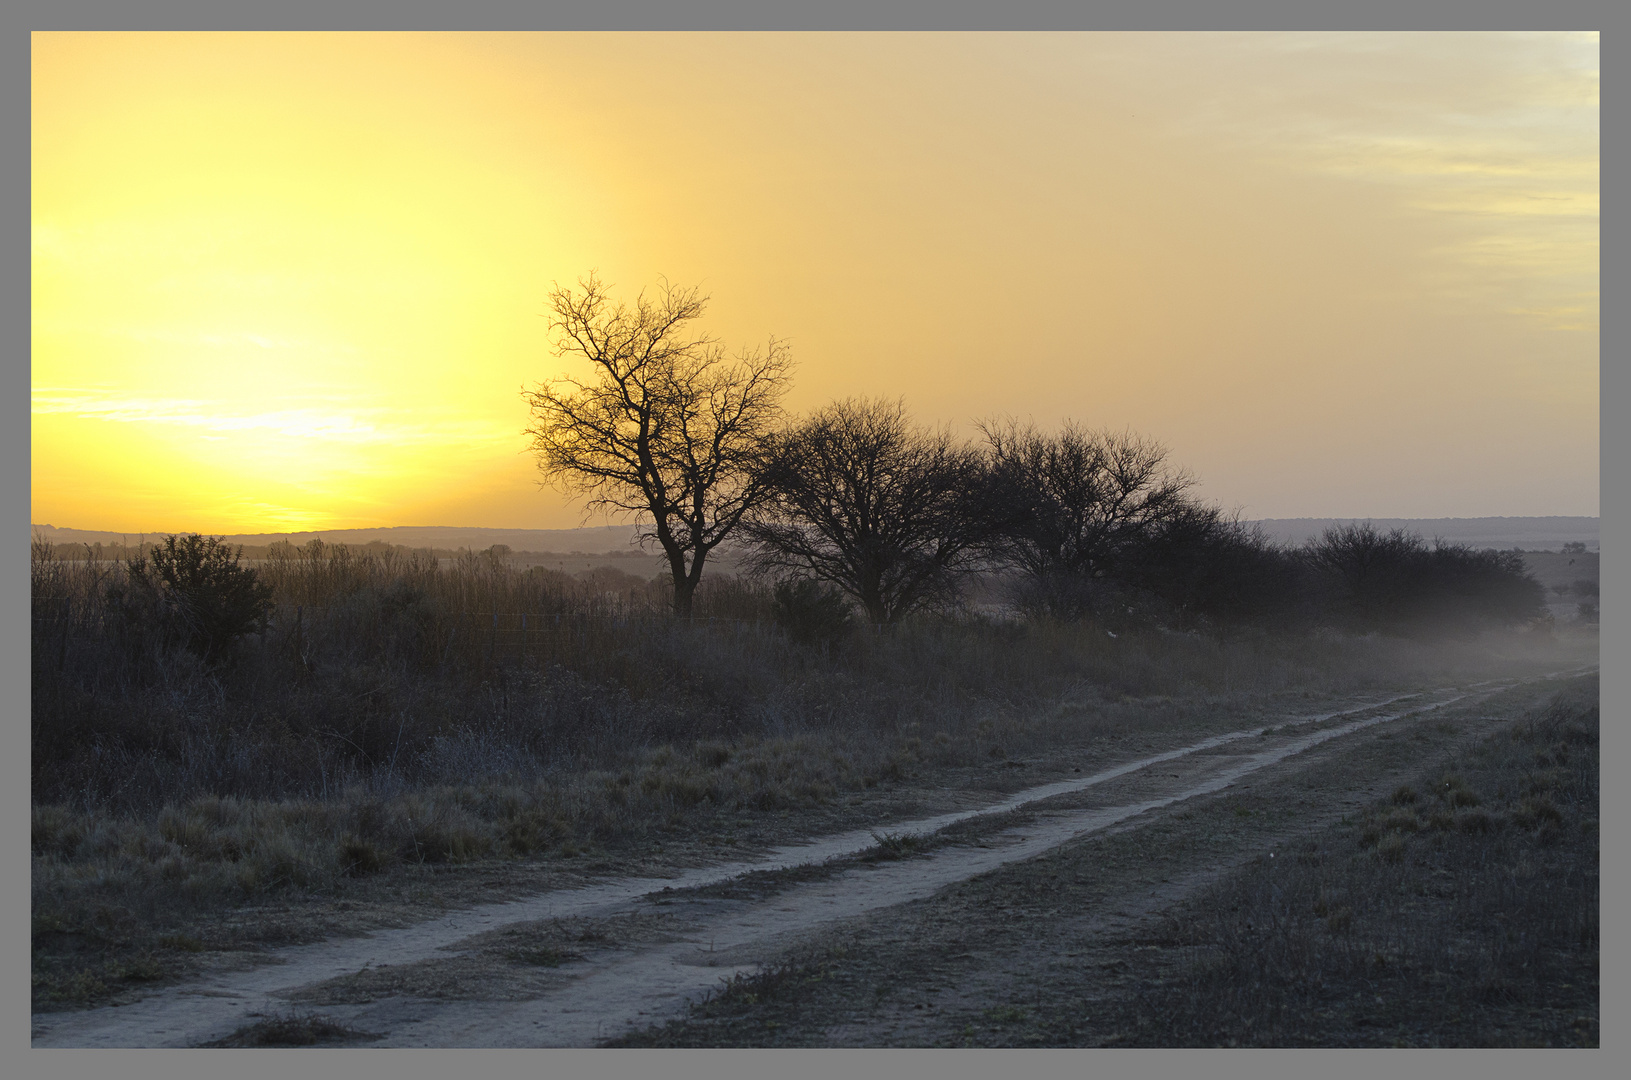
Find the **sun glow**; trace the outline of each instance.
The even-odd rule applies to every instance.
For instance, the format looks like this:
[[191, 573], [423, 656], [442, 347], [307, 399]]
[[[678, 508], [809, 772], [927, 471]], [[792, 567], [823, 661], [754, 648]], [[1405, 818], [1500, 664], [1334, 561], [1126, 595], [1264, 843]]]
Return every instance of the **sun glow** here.
[[1597, 513], [1597, 39], [1571, 35], [708, 35], [34, 34], [32, 79], [32, 520], [99, 529], [243, 531], [409, 524], [570, 527], [579, 510], [533, 483], [520, 387], [560, 373], [541, 315], [549, 287], [596, 269], [631, 294], [664, 274], [714, 294], [711, 327], [732, 344], [789, 336], [800, 367], [791, 404], [802, 410], [846, 394], [903, 394], [922, 418], [961, 424], [997, 412], [1134, 427], [1169, 443], [1215, 498], [1263, 516]]

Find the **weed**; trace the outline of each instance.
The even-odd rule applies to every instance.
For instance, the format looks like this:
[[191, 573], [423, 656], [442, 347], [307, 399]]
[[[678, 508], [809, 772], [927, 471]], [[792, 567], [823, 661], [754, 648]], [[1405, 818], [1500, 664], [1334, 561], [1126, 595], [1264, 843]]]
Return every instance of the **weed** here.
[[165, 948], [186, 952], [203, 952], [206, 947], [204, 943], [198, 939], [186, 934], [170, 934], [159, 937], [159, 944]]
[[865, 861], [888, 861], [908, 858], [925, 853], [930, 847], [934, 846], [931, 838], [915, 834], [885, 833], [874, 831], [870, 834], [876, 843], [876, 847], [868, 850], [862, 857]]
[[315, 1013], [292, 1013], [268, 1017], [238, 1029], [223, 1039], [204, 1044], [208, 1047], [310, 1047], [322, 1045], [340, 1045], [377, 1039], [379, 1035], [363, 1031]]
[[1480, 801], [1478, 797], [1460, 776], [1452, 774], [1446, 774], [1435, 784], [1433, 789], [1437, 797], [1453, 807], [1476, 806]]
[[1402, 835], [1396, 832], [1390, 832], [1379, 840], [1376, 845], [1376, 856], [1387, 862], [1398, 862], [1402, 858], [1405, 848], [1405, 841]]
[[1422, 830], [1423, 822], [1412, 809], [1397, 807], [1385, 811], [1376, 818], [1377, 827], [1384, 831], [1404, 833], [1412, 833]]
[[1549, 799], [1544, 796], [1537, 797], [1525, 797], [1513, 812], [1512, 818], [1515, 823], [1525, 828], [1536, 828], [1548, 823], [1561, 824], [1564, 819], [1562, 811]]
[[511, 954], [516, 962], [528, 965], [555, 968], [566, 962], [582, 959], [580, 954], [561, 950], [548, 946], [521, 949]]
[[109, 992], [109, 987], [103, 978], [87, 969], [80, 969], [59, 978], [36, 972], [33, 977], [33, 994], [37, 1002], [53, 1005], [85, 1005], [105, 997]]

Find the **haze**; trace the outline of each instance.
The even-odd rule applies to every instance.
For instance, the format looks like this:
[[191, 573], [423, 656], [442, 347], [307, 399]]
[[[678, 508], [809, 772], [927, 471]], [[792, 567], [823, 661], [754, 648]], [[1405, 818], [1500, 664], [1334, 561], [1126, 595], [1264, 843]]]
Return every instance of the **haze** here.
[[535, 484], [520, 388], [572, 369], [549, 351], [547, 291], [595, 269], [629, 298], [664, 276], [712, 294], [709, 328], [733, 346], [789, 338], [799, 366], [789, 405], [803, 411], [851, 394], [904, 396], [919, 419], [961, 426], [996, 413], [1131, 429], [1164, 441], [1209, 497], [1252, 518], [1598, 514], [1598, 44], [1596, 35], [755, 35], [34, 34], [32, 46], [32, 520], [92, 530], [247, 532], [424, 524], [560, 529], [584, 520], [576, 504]]

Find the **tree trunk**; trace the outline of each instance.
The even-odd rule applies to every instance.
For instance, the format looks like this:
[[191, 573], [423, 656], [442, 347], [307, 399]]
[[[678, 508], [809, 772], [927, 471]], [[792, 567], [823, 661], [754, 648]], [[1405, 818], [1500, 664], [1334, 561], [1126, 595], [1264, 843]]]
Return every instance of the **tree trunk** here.
[[692, 615], [694, 585], [685, 575], [676, 575], [674, 581], [674, 614], [681, 618], [688, 618]]
[[692, 575], [687, 572], [683, 550], [676, 548], [667, 552], [670, 564], [673, 589], [673, 609], [676, 616], [684, 618], [691, 617], [693, 596], [696, 585]]
[[[691, 566], [684, 585], [684, 615], [688, 617], [692, 614], [692, 604], [695, 591], [699, 585], [705, 561], [709, 550], [699, 544], [697, 548], [693, 550]], [[681, 594], [677, 590], [676, 598]]]

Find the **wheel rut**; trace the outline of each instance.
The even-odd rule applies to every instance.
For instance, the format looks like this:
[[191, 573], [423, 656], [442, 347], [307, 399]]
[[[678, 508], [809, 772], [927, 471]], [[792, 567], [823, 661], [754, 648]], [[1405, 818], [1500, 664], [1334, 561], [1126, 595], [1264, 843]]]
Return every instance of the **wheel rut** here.
[[[623, 878], [460, 911], [410, 927], [281, 950], [267, 966], [216, 975], [164, 989], [132, 1004], [34, 1017], [33, 1046], [195, 1046], [221, 1038], [259, 1017], [287, 1013], [300, 1000], [324, 1000], [323, 1015], [379, 1036], [371, 1045], [464, 1047], [586, 1046], [681, 1015], [689, 1003], [737, 973], [751, 971], [800, 939], [849, 919], [930, 896], [945, 887], [1190, 799], [1216, 794], [1262, 770], [1349, 734], [1484, 699], [1520, 683], [1510, 680], [1395, 697], [1217, 736], [1080, 777], [1037, 786], [983, 807], [888, 825], [886, 838], [940, 838], [939, 845], [909, 860], [862, 862], [853, 857], [879, 847], [879, 832], [859, 829], [773, 850], [756, 858], [688, 870], [673, 877]], [[519, 993], [499, 994], [475, 957], [500, 936], [546, 929], [558, 939], [563, 929], [591, 921], [614, 927], [639, 916], [648, 931], [621, 942], [615, 930], [584, 950], [544, 950], [546, 971]], [[721, 899], [706, 890], [744, 877], [788, 874], [769, 896]], [[464, 959], [470, 969], [462, 978], [425, 981], [415, 978]], [[797, 877], [816, 868], [825, 869], [812, 880]]]

